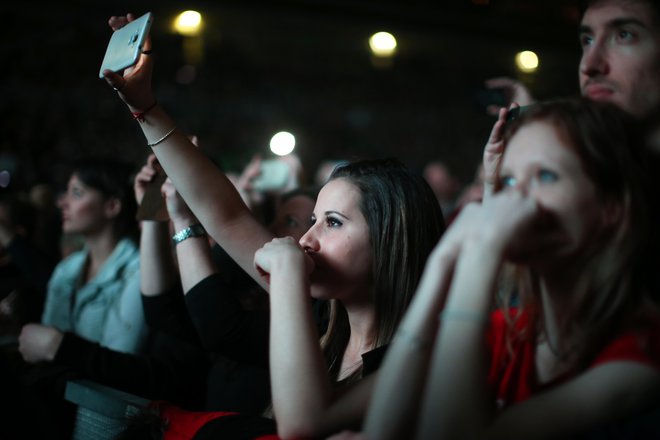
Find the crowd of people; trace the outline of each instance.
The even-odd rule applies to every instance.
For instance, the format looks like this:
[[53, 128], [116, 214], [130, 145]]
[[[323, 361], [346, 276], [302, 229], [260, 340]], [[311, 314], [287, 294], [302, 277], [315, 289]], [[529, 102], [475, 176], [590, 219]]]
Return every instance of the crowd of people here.
[[[579, 36], [583, 52], [578, 71], [582, 96], [536, 101], [521, 83], [507, 77], [490, 80], [486, 85], [504, 89], [512, 105], [499, 109], [473, 182], [462, 189], [444, 163], [431, 160], [422, 172], [409, 169], [395, 158], [329, 162], [318, 169], [314, 185], [308, 185], [294, 156], [281, 160], [291, 176], [282, 185], [265, 189], [258, 182], [262, 161], [256, 156], [240, 176], [221, 169], [198, 148], [196, 137], [180, 129], [158, 101], [151, 86], [154, 41], [147, 40], [137, 63], [121, 72], [104, 71], [104, 78], [132, 113], [150, 151], [144, 165], [91, 155], [72, 164], [66, 189], [57, 199], [62, 237], [46, 243], [38, 232], [52, 210], [9, 191], [0, 200], [0, 376], [3, 384], [1, 438], [71, 438], [76, 408], [63, 397], [68, 380], [84, 378], [154, 401], [147, 413], [127, 420], [123, 439], [401, 439], [658, 438], [660, 427], [653, 417], [660, 408], [660, 233], [660, 191], [653, 176], [660, 165], [660, 5], [652, 0], [592, 0], [585, 2]], [[109, 26], [117, 31], [135, 16], [110, 17]], [[59, 256], [52, 251], [52, 241], [59, 243]]]

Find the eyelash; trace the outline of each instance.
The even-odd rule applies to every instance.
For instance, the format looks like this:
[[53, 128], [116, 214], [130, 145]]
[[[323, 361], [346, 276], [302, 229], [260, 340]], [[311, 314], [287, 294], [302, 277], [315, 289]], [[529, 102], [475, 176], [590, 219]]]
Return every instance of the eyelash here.
[[328, 227], [335, 228], [340, 227], [344, 224], [341, 221], [333, 217], [326, 217], [326, 224]]
[[593, 41], [593, 37], [590, 35], [581, 35], [579, 39], [581, 46], [584, 47], [588, 45]]
[[[337, 228], [342, 226], [343, 222], [335, 217], [327, 216], [325, 219], [326, 226], [330, 227], [331, 228]], [[310, 219], [310, 227], [314, 225], [317, 221], [316, 217], [312, 216]]]
[[[614, 35], [617, 40], [627, 42], [634, 41], [635, 37], [636, 37], [635, 33], [625, 29], [621, 29], [616, 31]], [[584, 34], [579, 36], [579, 40], [582, 47], [589, 46], [593, 41], [593, 35]]]
[[511, 176], [502, 176], [500, 179], [500, 184], [502, 188], [507, 188], [515, 186], [515, 179]]
[[[539, 182], [543, 183], [554, 182], [558, 180], [558, 176], [556, 172], [550, 170], [544, 169], [540, 169], [536, 174], [536, 178]], [[500, 186], [503, 188], [508, 188], [512, 187], [516, 185], [516, 180], [513, 176], [509, 176], [505, 175], [500, 178]]]

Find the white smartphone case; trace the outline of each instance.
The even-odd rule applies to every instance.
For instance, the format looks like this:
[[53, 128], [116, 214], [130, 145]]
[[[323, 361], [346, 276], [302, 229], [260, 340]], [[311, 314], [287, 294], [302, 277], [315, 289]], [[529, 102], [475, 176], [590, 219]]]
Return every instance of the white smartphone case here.
[[139, 57], [152, 23], [152, 13], [148, 12], [137, 19], [127, 24], [113, 33], [108, 44], [106, 51], [99, 73], [99, 78], [103, 78], [103, 70], [110, 70], [114, 72], [118, 72], [135, 64]]

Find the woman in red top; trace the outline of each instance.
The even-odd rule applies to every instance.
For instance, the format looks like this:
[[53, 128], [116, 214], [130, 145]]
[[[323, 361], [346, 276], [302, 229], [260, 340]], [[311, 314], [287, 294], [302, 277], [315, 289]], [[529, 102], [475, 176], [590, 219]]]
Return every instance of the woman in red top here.
[[[583, 100], [569, 100], [539, 104], [505, 127], [505, 149], [496, 193], [480, 205], [467, 205], [429, 258], [420, 286], [381, 368], [363, 435], [371, 439], [417, 438], [480, 439], [568, 438], [629, 418], [657, 405], [660, 397], [660, 369], [657, 295], [658, 253], [657, 212], [655, 186], [648, 173], [655, 171], [651, 154], [643, 148], [633, 123], [616, 108]], [[515, 305], [511, 295], [502, 295], [505, 275], [515, 280]], [[491, 314], [499, 298], [504, 300], [500, 310]]]

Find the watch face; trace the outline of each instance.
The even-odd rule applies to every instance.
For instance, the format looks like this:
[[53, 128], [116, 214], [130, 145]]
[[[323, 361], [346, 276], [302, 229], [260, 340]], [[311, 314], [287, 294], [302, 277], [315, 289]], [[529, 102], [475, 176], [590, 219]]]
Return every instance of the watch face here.
[[201, 224], [194, 224], [176, 233], [172, 238], [175, 244], [177, 244], [186, 239], [191, 237], [195, 237], [202, 236], [206, 235], [206, 231]]

